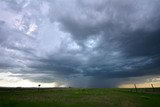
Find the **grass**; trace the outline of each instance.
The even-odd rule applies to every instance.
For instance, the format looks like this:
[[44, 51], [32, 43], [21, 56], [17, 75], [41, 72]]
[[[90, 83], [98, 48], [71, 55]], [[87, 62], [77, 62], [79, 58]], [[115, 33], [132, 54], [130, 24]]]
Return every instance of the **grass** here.
[[9, 89], [1, 88], [0, 91], [0, 107], [160, 107], [160, 94], [156, 94], [137, 92], [139, 93], [131, 92], [130, 93], [129, 89], [100, 89], [96, 88], [90, 89], [77, 89], [73, 88], [59, 89], [39, 89], [41, 90], [35, 89]]

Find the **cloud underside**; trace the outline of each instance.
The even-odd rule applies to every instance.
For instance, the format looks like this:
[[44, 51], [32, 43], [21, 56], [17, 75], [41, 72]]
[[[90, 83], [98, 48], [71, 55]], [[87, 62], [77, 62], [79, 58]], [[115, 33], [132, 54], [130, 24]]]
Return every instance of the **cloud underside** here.
[[[20, 73], [22, 78], [38, 82], [40, 81], [45, 82], [61, 81], [72, 86], [98, 87], [101, 86], [115, 87], [129, 80], [126, 78], [134, 77], [138, 77], [160, 75], [160, 14], [160, 2], [157, 0], [121, 0], [123, 1], [115, 0], [102, 0], [98, 1], [94, 0], [71, 0], [67, 1], [59, 0], [34, 1], [26, 0], [18, 0], [14, 1], [8, 0], [7, 1], [1, 0], [0, 14], [0, 72]], [[30, 75], [44, 74], [39, 76], [32, 76]]]

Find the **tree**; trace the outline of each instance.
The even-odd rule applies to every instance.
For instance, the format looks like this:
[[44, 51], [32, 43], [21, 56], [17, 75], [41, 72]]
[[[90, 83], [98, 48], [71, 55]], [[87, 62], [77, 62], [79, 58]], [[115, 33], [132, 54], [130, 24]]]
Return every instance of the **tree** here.
[[41, 85], [39, 83], [38, 87], [40, 88]]

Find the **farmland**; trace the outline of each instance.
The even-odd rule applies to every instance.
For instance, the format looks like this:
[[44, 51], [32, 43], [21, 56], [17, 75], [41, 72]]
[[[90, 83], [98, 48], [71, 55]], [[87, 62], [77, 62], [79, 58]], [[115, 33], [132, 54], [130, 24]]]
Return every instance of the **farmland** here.
[[[118, 89], [111, 88], [113, 89], [101, 88], [92, 88], [88, 89], [76, 88], [40, 88], [42, 89], [34, 88], [0, 88], [0, 107], [160, 107], [160, 95], [158, 92], [152, 93], [151, 90], [153, 89], [142, 89], [138, 92], [134, 92], [134, 89]], [[158, 87], [157, 90], [159, 91]], [[148, 90], [150, 91], [145, 91]]]

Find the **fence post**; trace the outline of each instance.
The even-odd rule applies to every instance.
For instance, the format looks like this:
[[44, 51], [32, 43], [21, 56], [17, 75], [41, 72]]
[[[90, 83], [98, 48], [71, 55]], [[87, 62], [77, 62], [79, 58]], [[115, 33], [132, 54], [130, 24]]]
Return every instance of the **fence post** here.
[[153, 93], [155, 91], [154, 88], [153, 84], [151, 84], [152, 88]]
[[137, 91], [137, 87], [135, 83], [134, 85], [136, 93]]

